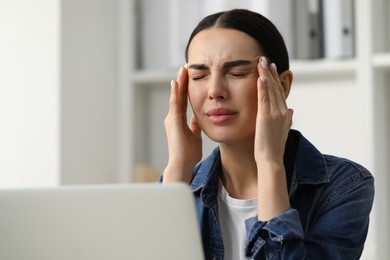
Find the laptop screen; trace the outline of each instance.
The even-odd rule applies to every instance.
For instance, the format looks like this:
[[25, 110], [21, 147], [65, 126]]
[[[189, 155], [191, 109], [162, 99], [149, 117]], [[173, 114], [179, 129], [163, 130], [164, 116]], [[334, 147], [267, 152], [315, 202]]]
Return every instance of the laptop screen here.
[[70, 259], [96, 260], [103, 259], [204, 259], [201, 241], [192, 193], [186, 184], [172, 184], [168, 185], [154, 184], [113, 184], [111, 185], [67, 186], [56, 188], [0, 190], [0, 259], [37, 259], [41, 260]]

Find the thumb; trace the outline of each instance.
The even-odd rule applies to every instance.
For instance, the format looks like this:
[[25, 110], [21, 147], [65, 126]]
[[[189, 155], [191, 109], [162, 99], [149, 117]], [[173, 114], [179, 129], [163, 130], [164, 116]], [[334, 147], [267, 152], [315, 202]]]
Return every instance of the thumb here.
[[200, 136], [201, 136], [201, 128], [198, 123], [196, 117], [193, 115], [192, 114], [190, 121], [189, 129], [190, 127], [190, 129], [195, 135]]
[[289, 110], [288, 108], [288, 111], [290, 115], [289, 122], [290, 120], [290, 127], [291, 127], [293, 122], [293, 118], [294, 110], [290, 108]]

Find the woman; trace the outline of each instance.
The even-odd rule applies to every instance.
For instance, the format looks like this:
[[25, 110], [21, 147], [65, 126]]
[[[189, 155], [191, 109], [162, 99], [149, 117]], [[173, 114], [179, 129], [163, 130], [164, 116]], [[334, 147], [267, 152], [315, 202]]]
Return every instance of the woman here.
[[[206, 259], [302, 259], [306, 258], [325, 259], [358, 259], [362, 252], [367, 233], [374, 194], [373, 177], [365, 168], [348, 160], [322, 154], [296, 130], [291, 130], [293, 110], [288, 108], [286, 100], [290, 92], [293, 76], [289, 68], [288, 54], [282, 37], [274, 25], [262, 15], [246, 10], [234, 10], [210, 15], [201, 21], [190, 36], [186, 51], [187, 65], [181, 68], [177, 80], [171, 81], [170, 109], [165, 121], [168, 143], [169, 159], [162, 178], [163, 183], [184, 182], [189, 184], [194, 193]], [[209, 157], [200, 162], [202, 155], [201, 131], [219, 144]], [[193, 115], [188, 126], [186, 114], [188, 99], [192, 107]]]

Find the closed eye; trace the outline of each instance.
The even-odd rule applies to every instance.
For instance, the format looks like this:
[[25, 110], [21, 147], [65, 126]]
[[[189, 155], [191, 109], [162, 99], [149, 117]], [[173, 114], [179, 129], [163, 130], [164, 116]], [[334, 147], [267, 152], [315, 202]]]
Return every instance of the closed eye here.
[[230, 75], [232, 75], [234, 77], [239, 78], [243, 78], [247, 76], [249, 74], [247, 73], [230, 73]]
[[201, 74], [203, 75], [197, 75], [192, 77], [192, 80], [195, 81], [200, 80], [208, 76], [205, 74]]

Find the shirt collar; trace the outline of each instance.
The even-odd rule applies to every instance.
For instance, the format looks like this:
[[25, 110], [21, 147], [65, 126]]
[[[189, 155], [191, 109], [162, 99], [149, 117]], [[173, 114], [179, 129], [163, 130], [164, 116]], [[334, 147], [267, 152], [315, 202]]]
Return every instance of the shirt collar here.
[[[292, 190], [295, 190], [296, 186], [300, 184], [320, 184], [329, 182], [329, 178], [325, 158], [314, 145], [309, 142], [299, 131], [291, 129], [288, 138], [295, 138], [297, 144], [292, 175], [291, 186]], [[190, 187], [193, 192], [197, 191], [205, 187], [205, 190], [201, 193], [212, 193], [213, 197], [217, 192], [217, 188], [211, 188], [213, 187], [217, 187], [218, 175], [220, 168], [220, 152], [219, 147], [216, 147], [208, 157], [197, 165], [194, 171], [194, 175]]]
[[323, 155], [320, 151], [303, 136], [299, 131], [295, 130], [290, 130], [290, 136], [297, 138], [298, 142], [294, 164], [293, 181], [295, 181], [299, 184], [317, 184], [329, 182], [329, 177], [325, 159]]
[[191, 190], [194, 192], [198, 190], [203, 187], [211, 181], [215, 181], [214, 179], [218, 180], [218, 173], [220, 169], [220, 163], [221, 165], [220, 156], [220, 151], [219, 147], [216, 147], [212, 152], [205, 160], [201, 162], [195, 167], [193, 179], [190, 186]]

